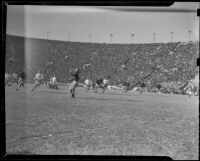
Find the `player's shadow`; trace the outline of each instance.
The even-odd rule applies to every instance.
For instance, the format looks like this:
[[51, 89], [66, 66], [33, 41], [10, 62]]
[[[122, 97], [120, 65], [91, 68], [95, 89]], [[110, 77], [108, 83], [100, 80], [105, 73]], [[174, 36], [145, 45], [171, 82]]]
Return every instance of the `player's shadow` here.
[[130, 99], [132, 100], [128, 99], [123, 100], [121, 99], [117, 99], [103, 98], [98, 98], [84, 97], [80, 97], [76, 96], [76, 98], [80, 99], [93, 100], [103, 100], [107, 101], [108, 100], [114, 101], [118, 101], [122, 102], [120, 101], [125, 102], [129, 102], [127, 101], [132, 102], [145, 102], [143, 101], [138, 101], [134, 100]]
[[60, 90], [36, 90], [32, 92], [46, 93], [61, 93], [59, 94], [65, 93], [63, 91], [65, 90], [62, 89], [58, 89]]

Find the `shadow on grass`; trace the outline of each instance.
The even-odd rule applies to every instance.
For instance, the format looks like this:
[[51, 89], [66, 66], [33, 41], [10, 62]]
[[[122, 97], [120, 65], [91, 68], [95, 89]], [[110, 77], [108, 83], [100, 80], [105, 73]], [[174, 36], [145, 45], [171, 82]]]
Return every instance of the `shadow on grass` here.
[[[47, 138], [49, 138], [55, 135], [61, 134], [72, 133], [72, 131], [55, 131], [57, 132], [53, 132], [46, 134], [39, 134], [26, 136], [22, 136], [14, 140], [12, 140], [12, 142], [16, 142], [16, 141], [28, 139], [37, 138], [42, 138], [40, 139], [44, 138], [42, 139]], [[31, 152], [27, 151], [24, 151], [20, 152], [16, 152], [16, 154], [31, 154]]]
[[[51, 93], [66, 94], [70, 94], [70, 91], [68, 90], [60, 89], [58, 90], [36, 90], [32, 92], [32, 93], [36, 92], [37, 93]], [[103, 95], [101, 96], [110, 95], [115, 95], [130, 96], [142, 96], [138, 94], [126, 95], [128, 93], [102, 93], [100, 92], [96, 93], [88, 92], [88, 95], [89, 94], [93, 94], [94, 96], [97, 95]], [[78, 92], [76, 93], [81, 95], [84, 94], [84, 95], [87, 94], [87, 93], [83, 92]], [[127, 101], [131, 101], [136, 102], [138, 101], [128, 100]], [[126, 100], [115, 100], [118, 101], [124, 101]], [[107, 100], [114, 100], [112, 99], [104, 99]], [[92, 98], [87, 98], [90, 99]], [[31, 91], [29, 92], [31, 93]]]
[[22, 151], [13, 153], [7, 153], [7, 155], [36, 155], [36, 154], [26, 150]]
[[122, 102], [120, 101], [127, 102], [129, 101], [130, 102], [143, 102], [145, 101], [140, 101], [130, 100], [124, 99], [126, 100], [118, 99], [105, 98], [101, 98], [87, 97], [77, 97], [76, 95], [75, 100], [76, 98], [81, 99], [94, 100], [108, 100], [115, 101], [119, 101]]
[[33, 92], [40, 93], [57, 93], [61, 94], [70, 93], [68, 91], [64, 92], [62, 91], [66, 91], [64, 89], [54, 90], [48, 89], [50, 90], [46, 89], [48, 90], [40, 90], [30, 91], [30, 93], [35, 93]]

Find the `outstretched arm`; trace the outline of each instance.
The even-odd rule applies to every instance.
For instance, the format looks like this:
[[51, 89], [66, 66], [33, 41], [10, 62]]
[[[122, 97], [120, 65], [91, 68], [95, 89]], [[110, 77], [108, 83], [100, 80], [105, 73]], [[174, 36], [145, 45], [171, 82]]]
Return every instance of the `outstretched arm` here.
[[79, 72], [82, 72], [85, 68], [86, 64], [83, 64], [79, 70]]

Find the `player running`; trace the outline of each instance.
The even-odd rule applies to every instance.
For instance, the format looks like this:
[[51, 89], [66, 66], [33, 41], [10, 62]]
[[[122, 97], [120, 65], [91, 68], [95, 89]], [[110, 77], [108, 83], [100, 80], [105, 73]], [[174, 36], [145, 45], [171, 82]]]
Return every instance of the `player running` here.
[[107, 88], [107, 87], [109, 84], [109, 80], [105, 79], [104, 78], [102, 85], [102, 92], [104, 93]]
[[39, 70], [36, 74], [35, 79], [34, 77], [35, 81], [34, 86], [32, 90], [31, 91], [35, 90], [36, 88], [40, 86], [42, 80], [42, 76]]
[[25, 71], [23, 70], [18, 76], [19, 78], [18, 83], [18, 87], [17, 85], [16, 92], [22, 85], [24, 88], [25, 76]]

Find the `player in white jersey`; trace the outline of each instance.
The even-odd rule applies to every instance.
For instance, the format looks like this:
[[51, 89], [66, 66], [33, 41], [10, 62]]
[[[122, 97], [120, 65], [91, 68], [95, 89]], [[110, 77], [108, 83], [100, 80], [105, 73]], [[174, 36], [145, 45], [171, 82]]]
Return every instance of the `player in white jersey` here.
[[91, 83], [90, 85], [91, 81], [88, 79], [86, 79], [84, 83], [85, 83], [85, 92], [86, 92], [90, 89]]
[[56, 86], [57, 81], [57, 77], [56, 79], [55, 74], [52, 79], [52, 85], [55, 86]]
[[160, 93], [161, 87], [160, 83], [159, 85], [158, 83], [156, 90], [156, 94], [160, 94], [161, 92]]
[[194, 86], [191, 86], [191, 88], [190, 86], [187, 92], [187, 93], [190, 99], [191, 96], [194, 96]]
[[37, 74], [36, 72], [36, 75], [34, 79], [35, 79], [35, 81], [33, 89], [31, 91], [35, 90], [36, 88], [40, 86], [42, 80], [42, 76], [39, 70]]
[[59, 89], [57, 85], [57, 79], [55, 75], [52, 77], [51, 75], [50, 80], [48, 87], [52, 89]]
[[11, 74], [13, 75], [9, 74], [5, 76], [7, 76], [6, 82], [8, 86], [10, 86], [14, 83], [16, 83], [18, 86], [18, 79], [19, 79], [17, 74], [15, 73]]
[[189, 98], [192, 96], [193, 93], [190, 89], [188, 92]]
[[109, 86], [109, 81], [106, 79], [103, 80], [102, 89], [103, 94], [107, 88], [108, 84]]
[[11, 76], [9, 73], [5, 73], [5, 85], [8, 85], [9, 84], [9, 80]]
[[49, 82], [52, 86], [53, 82], [53, 76], [50, 77], [50, 82]]

